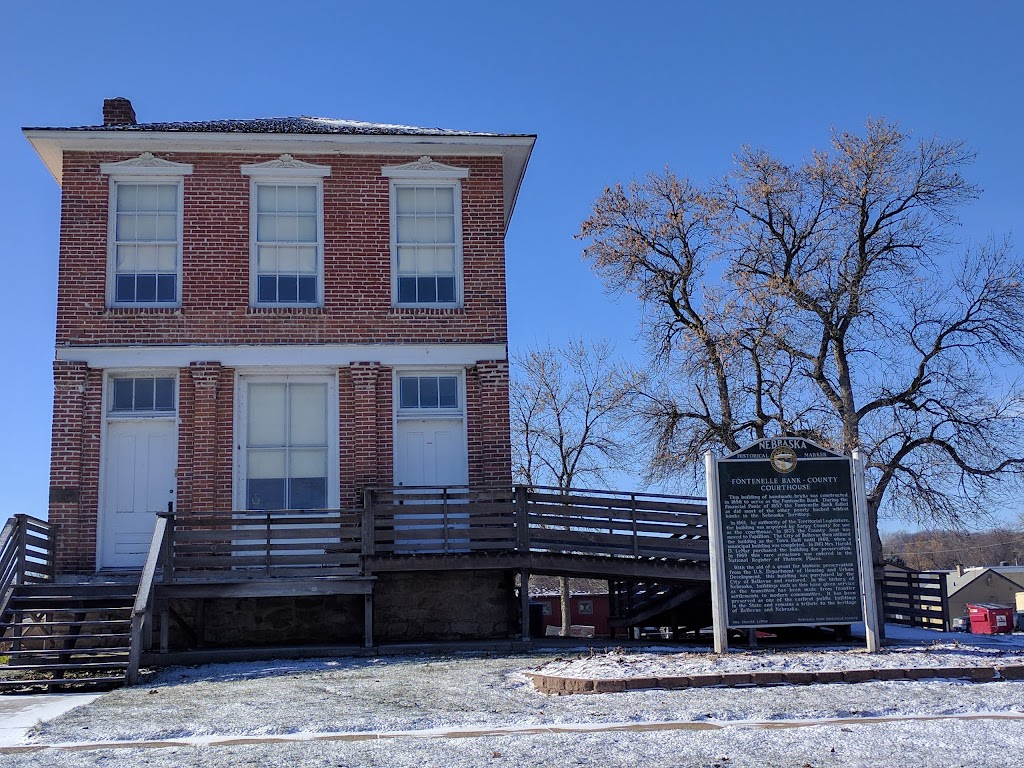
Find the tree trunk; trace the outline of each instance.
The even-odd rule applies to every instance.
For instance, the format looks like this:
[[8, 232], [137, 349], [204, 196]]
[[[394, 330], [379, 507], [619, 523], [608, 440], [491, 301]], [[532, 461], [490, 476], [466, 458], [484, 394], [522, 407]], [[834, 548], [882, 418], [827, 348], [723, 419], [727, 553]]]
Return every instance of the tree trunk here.
[[885, 639], [884, 607], [882, 600], [883, 593], [884, 563], [882, 544], [878, 528], [878, 503], [869, 498], [867, 503], [870, 532], [872, 562], [874, 569], [871, 580], [875, 593], [879, 639]]
[[567, 637], [570, 635], [571, 619], [569, 579], [563, 576], [559, 578], [560, 592], [561, 620], [561, 625], [560, 636]]

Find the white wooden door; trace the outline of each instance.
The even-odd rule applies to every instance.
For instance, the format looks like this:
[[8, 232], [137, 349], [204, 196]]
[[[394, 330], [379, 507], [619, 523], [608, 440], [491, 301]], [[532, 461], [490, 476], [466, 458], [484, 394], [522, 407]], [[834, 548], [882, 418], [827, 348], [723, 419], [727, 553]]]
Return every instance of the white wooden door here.
[[437, 487], [467, 485], [468, 472], [462, 419], [400, 419], [398, 423], [396, 472], [396, 486], [424, 486]]
[[[396, 431], [395, 485], [403, 488], [422, 487], [439, 490], [444, 487], [465, 486], [468, 482], [468, 464], [463, 419], [425, 419], [398, 419]], [[409, 551], [465, 550], [469, 542], [463, 538], [436, 535], [443, 514], [424, 516], [430, 519], [424, 524], [396, 526], [399, 530], [430, 530], [423, 538], [407, 541]], [[467, 523], [461, 522], [469, 516], [464, 513], [448, 512], [447, 521], [448, 530], [465, 529]], [[396, 545], [396, 551], [407, 549]], [[402, 516], [396, 514], [396, 524]], [[406, 518], [416, 517], [414, 512]]]
[[104, 472], [102, 480], [99, 560], [101, 568], [141, 568], [144, 564], [155, 525], [157, 513], [167, 511], [169, 502], [175, 501], [176, 476], [176, 425], [173, 419], [138, 418], [108, 422], [104, 450]]

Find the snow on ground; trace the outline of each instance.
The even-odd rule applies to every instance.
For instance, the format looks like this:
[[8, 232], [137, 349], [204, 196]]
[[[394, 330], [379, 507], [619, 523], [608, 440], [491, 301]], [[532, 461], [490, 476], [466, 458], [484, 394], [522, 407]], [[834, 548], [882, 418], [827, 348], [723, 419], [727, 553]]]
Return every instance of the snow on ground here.
[[[755, 650], [738, 647], [723, 655], [713, 654], [711, 647], [691, 648], [675, 653], [661, 651], [648, 653], [628, 651], [616, 647], [566, 659], [560, 659], [541, 665], [535, 671], [552, 676], [591, 679], [603, 679], [733, 673], [803, 671], [837, 671], [858, 669], [958, 667], [1024, 665], [1024, 634], [1002, 635], [970, 635], [891, 626], [887, 632], [887, 644], [879, 654], [868, 654], [863, 645], [838, 648], [828, 645], [797, 650], [771, 647]], [[854, 636], [863, 636], [862, 624], [854, 627]]]
[[[535, 766], [791, 766], [1002, 766], [1019, 764], [1024, 743], [1024, 681], [977, 684], [940, 680], [752, 688], [711, 688], [555, 697], [536, 692], [522, 673], [570, 654], [565, 651], [514, 656], [442, 655], [225, 664], [163, 670], [139, 687], [117, 690], [34, 729], [26, 745], [242, 736], [254, 742], [227, 746], [179, 744], [154, 749], [120, 746], [54, 749], [22, 754], [0, 753], [0, 767], [103, 766], [110, 768], [182, 766], [400, 766], [467, 768], [484, 765]], [[875, 660], [905, 652], [952, 659], [961, 667], [1002, 652], [1004, 658], [1024, 651], [1024, 636], [1011, 642], [926, 633], [942, 643], [929, 651], [908, 636]], [[822, 654], [785, 650], [735, 651], [726, 663], [788, 657], [789, 669], [820, 669], [826, 655], [867, 658], [867, 653], [832, 649]], [[594, 658], [620, 655], [636, 666], [682, 664], [693, 654], [678, 647], [662, 650], [645, 648], [620, 654], [596, 648]], [[441, 735], [428, 729], [509, 730], [481, 735]], [[293, 741], [263, 744], [259, 738], [288, 735]], [[576, 651], [583, 663], [593, 663], [588, 648]]]

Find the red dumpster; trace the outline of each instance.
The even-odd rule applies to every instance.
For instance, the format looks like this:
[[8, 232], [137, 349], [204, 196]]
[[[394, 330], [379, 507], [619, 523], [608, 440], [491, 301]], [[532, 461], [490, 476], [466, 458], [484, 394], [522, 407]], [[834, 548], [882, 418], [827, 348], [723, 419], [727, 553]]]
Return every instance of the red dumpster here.
[[1013, 608], [1008, 605], [992, 603], [967, 604], [971, 627], [971, 632], [975, 634], [1013, 633]]

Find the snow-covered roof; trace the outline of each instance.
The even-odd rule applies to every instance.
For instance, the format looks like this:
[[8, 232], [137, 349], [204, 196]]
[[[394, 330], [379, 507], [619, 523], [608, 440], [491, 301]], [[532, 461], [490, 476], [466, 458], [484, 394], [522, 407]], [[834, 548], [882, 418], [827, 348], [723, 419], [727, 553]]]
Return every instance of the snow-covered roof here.
[[62, 183], [64, 153], [68, 151], [145, 152], [233, 152], [271, 154], [314, 154], [330, 152], [391, 155], [415, 157], [441, 155], [448, 157], [471, 156], [500, 156], [503, 162], [504, 224], [508, 225], [536, 138], [535, 134], [493, 133], [310, 116], [168, 122], [135, 122], [133, 118], [112, 124], [62, 127], [27, 127], [22, 130], [58, 183]]
[[134, 123], [61, 127], [25, 127], [25, 131], [138, 132], [238, 133], [327, 134], [393, 136], [450, 136], [473, 137], [529, 136], [529, 134], [502, 134], [430, 127], [424, 127], [310, 116], [238, 119], [221, 119], [205, 121]]

